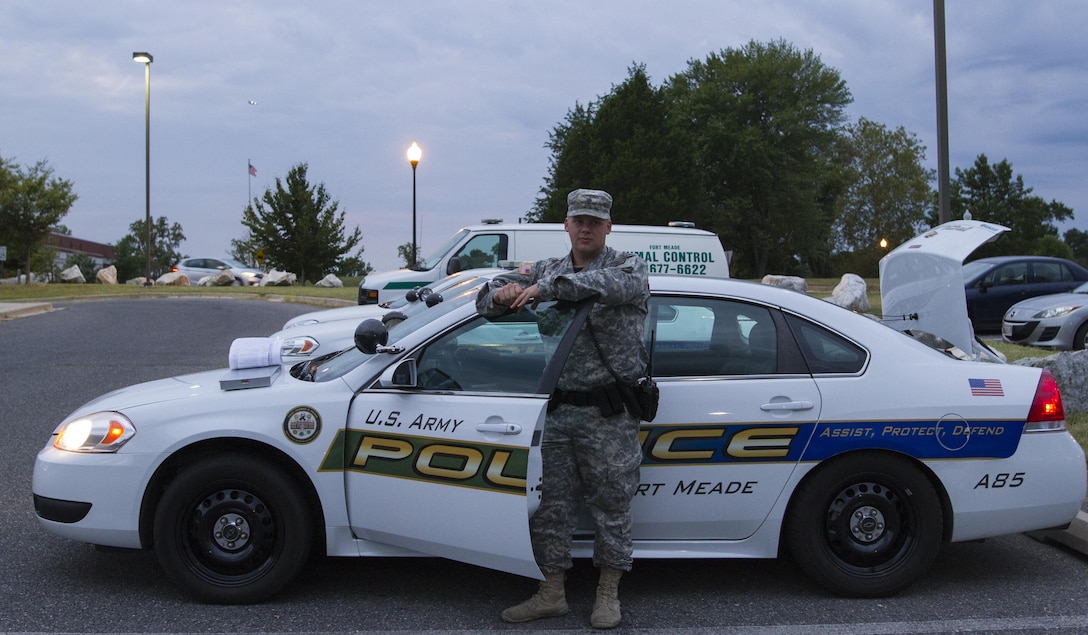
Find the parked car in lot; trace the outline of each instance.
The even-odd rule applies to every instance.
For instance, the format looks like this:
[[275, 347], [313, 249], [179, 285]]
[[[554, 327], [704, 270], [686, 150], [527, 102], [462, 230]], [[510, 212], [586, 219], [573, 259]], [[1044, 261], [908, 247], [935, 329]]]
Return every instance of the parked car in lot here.
[[1074, 262], [1059, 258], [1039, 256], [1003, 256], [978, 259], [964, 264], [963, 271], [968, 313], [977, 332], [996, 331], [1001, 328], [1002, 318], [1011, 306], [1027, 298], [1070, 291], [1088, 280], [1088, 270]]
[[1060, 350], [1084, 350], [1088, 341], [1088, 283], [1079, 286], [1070, 292], [1039, 296], [1016, 303], [1005, 314], [1002, 323], [1002, 336], [1005, 341], [1017, 344], [1048, 347]]
[[229, 270], [234, 277], [236, 285], [247, 286], [259, 284], [264, 275], [259, 269], [248, 266], [235, 260], [222, 258], [209, 258], [195, 257], [182, 260], [172, 267], [172, 271], [185, 274], [193, 285], [197, 284], [201, 279], [207, 276], [215, 275], [225, 270]]
[[[540, 503], [541, 441], [548, 401], [590, 305], [551, 302], [489, 320], [477, 314], [472, 293], [452, 297], [388, 329], [377, 320], [364, 320], [355, 331], [357, 346], [296, 364], [285, 373], [280, 365], [251, 369], [263, 380], [239, 384], [223, 369], [163, 379], [112, 392], [77, 409], [57, 427], [35, 461], [32, 489], [36, 513], [46, 530], [62, 537], [111, 547], [153, 549], [168, 577], [197, 599], [219, 603], [257, 602], [275, 595], [298, 575], [316, 544], [331, 556], [439, 556], [539, 579], [526, 522]], [[1047, 369], [957, 359], [874, 320], [805, 294], [739, 280], [654, 275], [645, 332], [662, 398], [656, 420], [642, 425], [642, 481], [633, 503], [635, 558], [771, 558], [788, 553], [802, 571], [836, 594], [873, 597], [897, 593], [924, 575], [944, 544], [1065, 525], [1078, 513], [1086, 494], [1085, 454], [1066, 429], [1060, 391]], [[585, 558], [592, 552], [592, 532], [578, 531], [574, 555]], [[900, 282], [913, 279], [898, 267]]]
[[450, 297], [466, 293], [474, 293], [478, 287], [495, 275], [508, 271], [508, 269], [472, 269], [445, 277], [430, 287], [411, 290], [404, 296], [384, 305], [358, 305], [308, 313], [289, 320], [283, 329], [269, 336], [281, 341], [280, 347], [283, 363], [289, 364], [339, 351], [354, 346], [355, 329], [360, 322], [369, 318], [378, 318], [388, 327], [410, 316], [428, 309]]

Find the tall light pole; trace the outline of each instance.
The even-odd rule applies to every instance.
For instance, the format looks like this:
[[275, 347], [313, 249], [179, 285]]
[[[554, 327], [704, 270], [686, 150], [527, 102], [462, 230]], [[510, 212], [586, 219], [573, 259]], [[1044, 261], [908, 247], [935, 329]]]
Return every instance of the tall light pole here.
[[422, 155], [422, 149], [414, 141], [407, 151], [407, 157], [412, 167], [412, 240], [411, 261], [408, 268], [412, 268], [418, 263], [417, 252], [416, 223], [416, 169]]
[[138, 63], [143, 63], [145, 67], [145, 203], [146, 247], [146, 276], [144, 286], [152, 286], [153, 282], [151, 278], [151, 226], [150, 203], [150, 78], [150, 66], [153, 61], [153, 56], [146, 52], [133, 52], [133, 60]]

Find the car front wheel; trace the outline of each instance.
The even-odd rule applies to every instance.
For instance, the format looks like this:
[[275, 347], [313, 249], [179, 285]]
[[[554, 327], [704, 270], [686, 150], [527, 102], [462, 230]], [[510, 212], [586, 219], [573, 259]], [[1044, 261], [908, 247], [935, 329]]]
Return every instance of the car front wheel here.
[[215, 456], [185, 467], [166, 488], [154, 518], [155, 552], [167, 576], [189, 594], [205, 602], [224, 604], [245, 604], [263, 601], [283, 589], [305, 565], [311, 549], [313, 532], [305, 496], [297, 483], [272, 465], [252, 457]]
[[943, 534], [943, 514], [938, 494], [930, 481], [914, 464], [899, 456], [867, 453], [843, 458], [821, 467], [797, 488], [789, 512], [784, 536], [791, 555], [804, 572], [835, 594], [858, 597], [878, 597], [894, 594], [911, 585], [927, 571], [937, 556]]
[[1075, 337], [1072, 343], [1072, 350], [1084, 350], [1088, 341], [1088, 321], [1086, 323], [1080, 326], [1076, 332]]

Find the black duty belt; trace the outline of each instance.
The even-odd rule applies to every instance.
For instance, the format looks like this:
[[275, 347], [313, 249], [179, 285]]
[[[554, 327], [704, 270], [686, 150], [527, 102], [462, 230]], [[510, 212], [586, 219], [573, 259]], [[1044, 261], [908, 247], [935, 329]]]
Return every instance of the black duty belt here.
[[589, 407], [594, 406], [599, 408], [601, 415], [607, 417], [625, 412], [625, 397], [623, 389], [616, 382], [587, 391], [567, 391], [556, 388], [549, 403], [549, 413], [561, 404], [566, 404], [578, 407]]

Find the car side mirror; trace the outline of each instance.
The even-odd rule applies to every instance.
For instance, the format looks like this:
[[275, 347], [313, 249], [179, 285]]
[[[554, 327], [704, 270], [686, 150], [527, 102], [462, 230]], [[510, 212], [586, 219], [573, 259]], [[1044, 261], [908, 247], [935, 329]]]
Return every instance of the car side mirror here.
[[446, 268], [446, 275], [451, 275], [457, 273], [461, 271], [461, 262], [459, 256], [453, 256], [449, 261]]
[[416, 363], [414, 359], [407, 359], [386, 369], [379, 378], [376, 387], [383, 388], [417, 388], [418, 376]]

